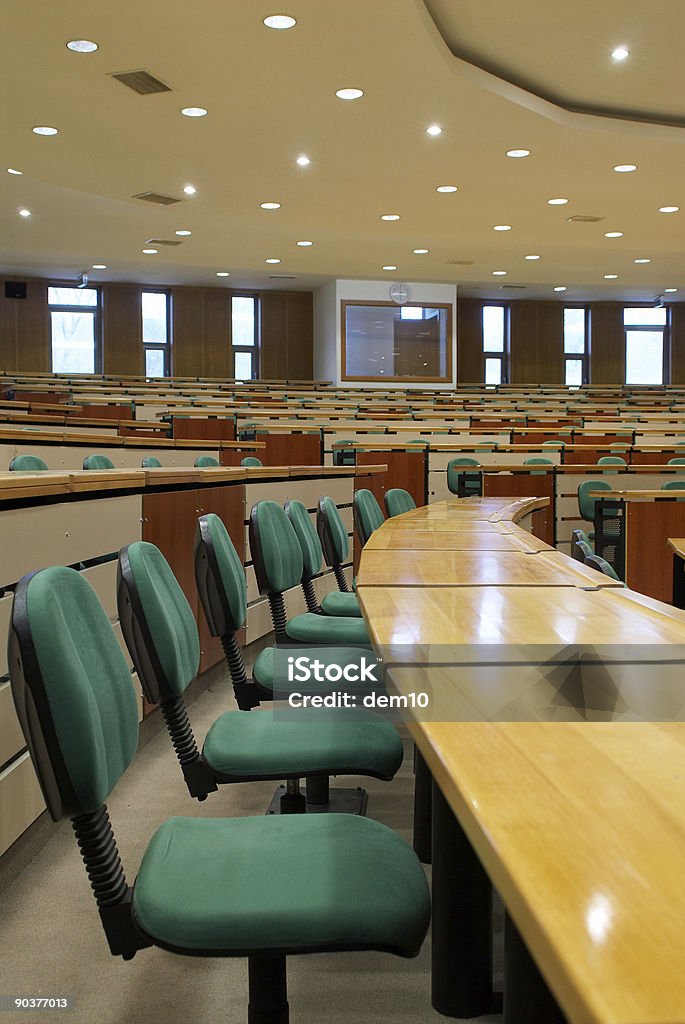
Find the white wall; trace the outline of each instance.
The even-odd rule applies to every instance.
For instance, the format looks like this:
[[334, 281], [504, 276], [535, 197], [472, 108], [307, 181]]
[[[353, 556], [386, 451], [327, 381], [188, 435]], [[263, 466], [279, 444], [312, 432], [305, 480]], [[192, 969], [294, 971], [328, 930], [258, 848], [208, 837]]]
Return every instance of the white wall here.
[[[352, 382], [342, 382], [341, 365], [341, 326], [340, 303], [344, 300], [390, 301], [389, 291], [393, 280], [336, 280], [316, 290], [314, 294], [314, 374], [316, 379], [332, 380], [336, 385], [357, 388], [415, 388], [423, 390], [440, 390], [449, 387], [450, 383], [406, 383], [386, 381]], [[452, 307], [452, 386], [456, 384], [456, 309], [457, 287], [453, 285], [408, 282], [410, 297], [408, 302], [435, 303], [449, 303]]]

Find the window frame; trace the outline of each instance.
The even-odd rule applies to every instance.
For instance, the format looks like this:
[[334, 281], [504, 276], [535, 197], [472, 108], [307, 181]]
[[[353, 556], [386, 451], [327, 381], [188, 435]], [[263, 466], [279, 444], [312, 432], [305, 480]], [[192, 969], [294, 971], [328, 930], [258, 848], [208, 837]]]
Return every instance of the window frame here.
[[[48, 328], [50, 348], [50, 362], [51, 372], [56, 373], [61, 376], [95, 376], [103, 374], [102, 304], [102, 288], [97, 285], [88, 285], [87, 290], [96, 291], [97, 301], [95, 306], [88, 306], [51, 303], [49, 299], [49, 288], [80, 290], [71, 282], [48, 280], [46, 293], [48, 317]], [[53, 355], [52, 312], [87, 313], [93, 316], [93, 344], [94, 348], [93, 371], [80, 371], [72, 373], [53, 370]]]
[[[492, 388], [508, 384], [510, 380], [510, 304], [497, 301], [487, 301], [482, 303], [480, 320], [483, 379], [483, 385]], [[484, 311], [486, 307], [494, 307], [503, 309], [503, 347], [501, 351], [485, 349]], [[500, 385], [486, 385], [485, 376], [486, 359], [498, 359], [500, 363]]]
[[[236, 377], [235, 368], [235, 353], [249, 353], [252, 357], [252, 373], [251, 380], [258, 380], [260, 375], [261, 351], [261, 303], [259, 293], [250, 291], [237, 291], [231, 293], [231, 333], [230, 342], [232, 370], [233, 379], [245, 379]], [[251, 298], [254, 303], [254, 344], [250, 346], [233, 344], [233, 301], [237, 298]]]
[[[665, 323], [661, 325], [653, 325], [625, 324], [625, 310], [642, 308], [649, 309], [656, 308], [655, 305], [630, 303], [622, 305], [623, 353], [624, 362], [623, 385], [629, 387], [663, 387], [671, 384], [671, 326], [672, 318], [670, 305], [664, 305], [665, 315]], [[662, 333], [662, 379], [660, 384], [628, 383], [627, 378], [628, 354], [627, 349], [628, 333], [638, 331], [642, 333]]]
[[[564, 386], [569, 388], [587, 386], [590, 382], [590, 334], [591, 322], [590, 307], [584, 304], [564, 303], [562, 313], [562, 349], [564, 361]], [[566, 309], [584, 309], [584, 353], [566, 353], [565, 346], [564, 313]], [[580, 360], [582, 364], [582, 377], [580, 385], [567, 383], [567, 364], [569, 360]]]
[[[144, 376], [151, 380], [160, 380], [171, 376], [171, 291], [167, 289], [143, 286], [140, 293], [140, 311], [141, 341], [143, 350]], [[146, 343], [144, 336], [143, 294], [163, 294], [166, 299], [166, 332], [167, 338], [166, 343]], [[162, 351], [164, 355], [163, 377], [149, 377], [147, 373], [146, 354], [148, 350]]]

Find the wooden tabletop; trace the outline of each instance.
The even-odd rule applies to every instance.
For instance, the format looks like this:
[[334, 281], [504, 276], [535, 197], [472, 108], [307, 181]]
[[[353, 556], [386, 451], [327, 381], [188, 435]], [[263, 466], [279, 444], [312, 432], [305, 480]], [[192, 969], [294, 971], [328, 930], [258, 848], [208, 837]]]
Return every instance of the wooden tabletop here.
[[658, 498], [675, 500], [679, 497], [685, 498], [685, 487], [683, 487], [683, 493], [679, 494], [680, 489], [676, 488], [672, 489], [661, 489], [607, 490], [589, 491], [589, 497], [604, 499], [602, 498], [617, 499], [631, 501], [648, 499], [652, 500]]
[[685, 538], [668, 538], [668, 543], [676, 555], [677, 555], [681, 558], [685, 559]]

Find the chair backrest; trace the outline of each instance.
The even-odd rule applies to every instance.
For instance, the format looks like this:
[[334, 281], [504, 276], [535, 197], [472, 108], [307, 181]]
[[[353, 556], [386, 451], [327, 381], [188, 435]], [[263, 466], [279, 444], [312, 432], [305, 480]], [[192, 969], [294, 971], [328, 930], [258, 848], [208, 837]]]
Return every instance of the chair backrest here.
[[220, 517], [212, 513], [201, 516], [198, 520], [195, 541], [195, 579], [200, 598], [211, 634], [220, 637], [238, 630], [244, 625], [247, 615], [247, 594], [244, 568], [223, 522]]
[[262, 467], [263, 465], [260, 459], [253, 456], [245, 456], [241, 461], [240, 465], [243, 467]]
[[587, 564], [587, 559], [594, 554], [591, 546], [589, 543], [579, 539], [575, 544], [575, 548], [577, 549], [579, 555], [578, 560]]
[[193, 465], [198, 468], [219, 467], [219, 462], [215, 457], [206, 455], [196, 457]]
[[[422, 445], [425, 449], [429, 442], [424, 438], [416, 438], [407, 442], [408, 444], [417, 445]], [[410, 453], [418, 451], [416, 448], [408, 448], [406, 451]]]
[[100, 454], [92, 454], [85, 457], [83, 461], [83, 470], [107, 470], [115, 468], [113, 461], [107, 456]]
[[676, 457], [668, 460], [668, 465], [685, 465], [685, 458], [680, 458]]
[[40, 457], [33, 455], [17, 455], [12, 458], [8, 467], [10, 471], [25, 472], [30, 471], [32, 472], [48, 470], [48, 466]]
[[622, 582], [613, 567], [602, 557], [591, 552], [585, 557], [585, 564], [601, 572], [608, 577], [619, 582]]
[[600, 457], [597, 461], [597, 465], [605, 465], [626, 466], [627, 464], [626, 460], [619, 456], [606, 456]]
[[384, 499], [387, 514], [390, 518], [404, 513], [416, 508], [416, 504], [411, 494], [402, 488], [393, 488], [385, 492]]
[[680, 479], [671, 480], [664, 482], [661, 486], [661, 490], [667, 491], [668, 490], [685, 490], [685, 477]]
[[142, 468], [162, 468], [162, 462], [154, 456], [145, 456], [141, 462]]
[[319, 499], [317, 514], [317, 531], [321, 544], [326, 564], [331, 567], [340, 566], [348, 560], [349, 554], [349, 540], [348, 533], [337, 506], [331, 497], [325, 496]]
[[565, 442], [558, 440], [549, 440], [542, 442], [542, 447], [553, 447], [561, 449], [565, 447]]
[[263, 595], [280, 594], [289, 589], [300, 584], [303, 574], [303, 561], [301, 547], [294, 530], [283, 508], [273, 501], [260, 501], [252, 507], [249, 523], [250, 549], [259, 592]]
[[447, 485], [451, 493], [458, 494], [459, 490], [459, 480], [465, 467], [479, 467], [480, 463], [476, 459], [469, 457], [460, 457], [451, 460], [448, 464], [447, 469]]
[[138, 540], [120, 551], [117, 584], [118, 613], [123, 635], [147, 700], [152, 703], [164, 702], [180, 696], [197, 674], [200, 656], [198, 630], [192, 610], [166, 559], [156, 545]]
[[590, 522], [594, 522], [594, 511], [596, 499], [589, 497], [589, 491], [606, 490], [612, 490], [611, 486], [606, 480], [591, 480], [583, 481], [578, 487], [578, 496], [579, 514], [582, 519]]
[[592, 553], [592, 547], [588, 535], [581, 529], [576, 529], [572, 531], [571, 555], [577, 560], [584, 561], [584, 553], [578, 547], [578, 545], [581, 541]]
[[353, 502], [353, 508], [354, 522], [363, 547], [374, 531], [383, 524], [385, 518], [378, 502], [372, 492], [367, 489], [361, 489], [355, 492]]
[[[351, 465], [355, 464], [355, 448], [336, 447], [333, 451], [333, 464], [337, 466]], [[351, 445], [355, 443], [353, 440], [347, 439], [335, 442], [339, 445]]]
[[24, 577], [15, 588], [10, 625], [8, 659], [12, 690], [17, 714], [52, 818], [73, 817], [98, 811], [134, 757], [138, 738], [138, 704], [127, 663], [108, 617], [86, 577], [72, 568], [52, 567]]
[[524, 460], [524, 465], [554, 465], [552, 460], [542, 457], [529, 457]]
[[322, 546], [315, 527], [304, 504], [297, 500], [290, 500], [285, 505], [285, 512], [294, 530], [301, 548], [303, 560], [303, 579], [310, 579], [320, 572], [323, 560]]

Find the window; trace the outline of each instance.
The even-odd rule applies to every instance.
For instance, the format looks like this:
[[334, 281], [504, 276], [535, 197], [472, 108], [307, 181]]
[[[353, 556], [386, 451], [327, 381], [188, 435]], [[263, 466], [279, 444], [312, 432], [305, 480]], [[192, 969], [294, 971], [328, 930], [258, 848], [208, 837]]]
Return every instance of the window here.
[[257, 296], [237, 295], [232, 297], [232, 346], [234, 362], [234, 377], [238, 380], [249, 380], [258, 377], [258, 365], [259, 313]]
[[99, 339], [99, 294], [97, 289], [52, 286], [47, 289], [51, 333], [52, 373], [63, 373], [90, 374], [101, 371], [101, 359]]
[[482, 323], [485, 381], [486, 386], [495, 386], [507, 382], [508, 376], [508, 308], [502, 305], [484, 305], [482, 311]]
[[625, 346], [626, 361], [625, 384], [661, 385], [666, 382], [668, 359], [668, 312], [666, 308], [646, 307], [626, 307], [624, 312]]
[[142, 332], [145, 361], [145, 377], [159, 377], [168, 376], [170, 372], [169, 345], [169, 298], [168, 293], [159, 291], [144, 291], [141, 298], [142, 306]]
[[349, 300], [341, 302], [342, 324], [342, 371], [344, 380], [446, 382], [452, 380], [452, 348], [451, 305], [417, 302], [404, 306], [391, 302], [366, 302]]
[[588, 358], [588, 315], [585, 307], [564, 307], [563, 326], [564, 354], [565, 364], [565, 385], [571, 387], [576, 387], [589, 383]]

